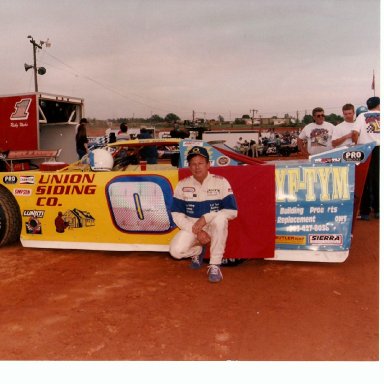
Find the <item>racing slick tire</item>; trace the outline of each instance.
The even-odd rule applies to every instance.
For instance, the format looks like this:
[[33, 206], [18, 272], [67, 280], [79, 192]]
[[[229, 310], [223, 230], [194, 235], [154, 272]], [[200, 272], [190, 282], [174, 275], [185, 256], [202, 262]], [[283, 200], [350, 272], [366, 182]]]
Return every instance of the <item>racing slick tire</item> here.
[[[243, 263], [249, 259], [231, 258], [223, 258], [220, 266], [223, 267], [234, 267], [239, 265]], [[209, 264], [209, 259], [206, 258], [202, 261], [204, 261], [204, 263]]]
[[279, 153], [280, 151], [281, 156], [285, 157], [289, 157], [291, 153], [291, 152], [290, 148], [285, 147], [281, 147]]
[[11, 193], [7, 189], [0, 185], [0, 247], [17, 241], [20, 237], [22, 222], [19, 207], [15, 199]]
[[222, 261], [221, 266], [224, 267], [232, 267], [237, 266], [241, 264], [246, 261], [246, 259], [232, 258], [223, 258]]

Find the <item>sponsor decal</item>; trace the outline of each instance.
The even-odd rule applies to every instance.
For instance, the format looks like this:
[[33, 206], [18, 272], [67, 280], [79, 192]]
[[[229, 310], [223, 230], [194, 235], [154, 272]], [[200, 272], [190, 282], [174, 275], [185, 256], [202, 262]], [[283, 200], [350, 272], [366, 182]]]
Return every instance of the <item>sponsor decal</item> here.
[[38, 219], [34, 217], [30, 217], [28, 221], [26, 223], [26, 233], [29, 234], [42, 234], [42, 228], [41, 224]]
[[33, 176], [20, 176], [20, 184], [34, 184], [35, 182], [35, 177]]
[[62, 206], [60, 200], [60, 196], [65, 195], [94, 195], [96, 192], [96, 185], [93, 184], [95, 176], [94, 174], [79, 174], [42, 174], [37, 181], [36, 194], [38, 197], [36, 203], [37, 207], [50, 206]]
[[305, 201], [312, 201], [321, 200], [319, 201], [349, 200], [351, 196], [349, 180], [349, 167], [345, 165], [343, 166], [338, 166], [333, 166], [306, 167], [288, 168], [276, 168], [275, 172], [276, 194], [276, 202], [293, 202], [298, 201], [300, 194], [305, 194]]
[[210, 196], [216, 196], [220, 194], [220, 190], [218, 189], [208, 189], [207, 191], [207, 195]]
[[365, 156], [363, 151], [348, 151], [343, 153], [343, 159], [348, 162], [360, 162], [364, 160]]
[[15, 103], [14, 110], [10, 117], [10, 120], [27, 120], [29, 115], [29, 108], [31, 104], [32, 100], [31, 98], [24, 98], [19, 101]]
[[21, 188], [16, 188], [13, 190], [13, 194], [16, 196], [30, 196], [32, 195], [32, 191], [31, 189]]
[[219, 156], [217, 160], [217, 164], [220, 166], [225, 166], [229, 165], [230, 161], [230, 159], [226, 156]]
[[43, 218], [44, 217], [45, 211], [43, 210], [25, 210], [23, 211], [23, 215], [24, 217], [28, 217]]
[[318, 158], [313, 161], [316, 163], [339, 163], [341, 162], [341, 158]]
[[193, 187], [183, 187], [182, 190], [184, 192], [193, 192], [191, 193], [195, 192], [195, 188]]
[[18, 180], [16, 176], [12, 175], [8, 175], [3, 177], [3, 183], [6, 184], [16, 184]]
[[93, 216], [87, 211], [85, 211], [75, 208], [64, 212], [59, 211], [54, 221], [54, 224], [56, 228], [56, 232], [60, 233], [64, 233], [67, 227], [72, 229], [79, 228], [84, 228], [96, 225], [95, 224], [95, 220]]
[[277, 235], [276, 238], [275, 243], [278, 244], [290, 244], [305, 245], [306, 243], [306, 236], [299, 236], [281, 235]]
[[343, 235], [341, 234], [310, 234], [308, 235], [310, 244], [323, 245], [342, 245], [343, 241]]
[[184, 141], [183, 144], [183, 146], [187, 147], [192, 146], [199, 146], [203, 147], [204, 145], [204, 143], [203, 142], [189, 141]]

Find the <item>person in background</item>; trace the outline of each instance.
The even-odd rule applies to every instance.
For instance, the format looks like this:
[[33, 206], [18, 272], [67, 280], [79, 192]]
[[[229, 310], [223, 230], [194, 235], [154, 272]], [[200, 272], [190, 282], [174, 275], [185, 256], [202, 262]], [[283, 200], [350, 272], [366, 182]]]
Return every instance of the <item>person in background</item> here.
[[180, 128], [178, 124], [175, 124], [173, 129], [170, 132], [170, 136], [173, 138], [177, 138], [184, 139], [190, 137], [190, 132], [184, 127]]
[[275, 136], [275, 141], [276, 149], [277, 153], [280, 153], [281, 147], [281, 140], [279, 135], [277, 133]]
[[242, 137], [238, 137], [240, 138], [237, 140], [235, 149], [239, 151], [240, 153], [242, 150], [242, 149], [244, 142]]
[[120, 125], [120, 129], [117, 135], [116, 140], [117, 141], [125, 140], [129, 140], [130, 139], [130, 135], [128, 133], [128, 127], [126, 123], [121, 123]]
[[[158, 156], [157, 147], [151, 145], [143, 146], [140, 150], [140, 155], [141, 159], [147, 162], [147, 164], [157, 164]], [[151, 133], [147, 129], [143, 128], [140, 129], [140, 134], [138, 135], [138, 139], [149, 139], [153, 138]]]
[[79, 125], [76, 136], [76, 149], [79, 159], [80, 160], [83, 156], [89, 152], [88, 145], [88, 140], [87, 136], [86, 127], [83, 123]]
[[253, 157], [258, 157], [258, 145], [255, 140], [251, 140], [250, 143], [251, 150], [252, 156]]
[[85, 118], [81, 118], [79, 123], [76, 127], [76, 134], [77, 134], [79, 126], [81, 125], [79, 124], [84, 124], [86, 127], [88, 123], [88, 120]]
[[248, 152], [250, 148], [250, 143], [246, 140], [244, 140], [244, 141], [240, 148], [240, 152], [245, 155], [248, 155]]
[[380, 184], [380, 98], [375, 96], [368, 99], [366, 103], [368, 110], [367, 112], [360, 113], [355, 122], [354, 129], [354, 134], [358, 137], [357, 144], [365, 144], [374, 142], [375, 146], [371, 155], [371, 159], [360, 205], [360, 220], [369, 220], [370, 218], [371, 208], [374, 212], [375, 218], [379, 219], [379, 208], [380, 204], [379, 200], [380, 196], [379, 190]]
[[202, 264], [206, 247], [210, 242], [210, 263], [208, 269], [208, 280], [213, 283], [220, 282], [223, 278], [220, 268], [224, 253], [228, 234], [228, 221], [237, 218], [237, 204], [229, 182], [223, 177], [209, 173], [210, 164], [208, 151], [204, 147], [194, 146], [188, 152], [187, 159], [192, 176], [180, 180], [175, 189], [171, 211], [173, 220], [180, 229], [170, 243], [170, 253], [175, 259], [191, 258], [191, 269], [199, 269]]
[[344, 121], [337, 125], [334, 129], [332, 137], [332, 146], [337, 147], [356, 144], [357, 140], [356, 134], [354, 137], [355, 141], [353, 141], [353, 134], [354, 120], [355, 110], [352, 104], [346, 103], [342, 108], [342, 112], [344, 117]]
[[333, 133], [334, 125], [330, 123], [325, 121], [324, 108], [318, 107], [313, 109], [312, 114], [314, 122], [306, 125], [301, 132], [297, 140], [298, 146], [299, 151], [303, 153], [306, 156], [312, 155], [324, 152], [328, 150], [332, 149], [331, 140]]

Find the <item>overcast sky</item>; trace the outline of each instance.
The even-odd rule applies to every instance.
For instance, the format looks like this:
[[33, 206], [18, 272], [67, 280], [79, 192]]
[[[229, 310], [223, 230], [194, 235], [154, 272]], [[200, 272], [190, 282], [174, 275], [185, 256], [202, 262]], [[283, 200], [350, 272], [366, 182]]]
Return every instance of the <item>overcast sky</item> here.
[[185, 119], [190, 119], [194, 109], [197, 117], [234, 119], [255, 109], [257, 116], [283, 115], [287, 113], [295, 116], [298, 109], [300, 116], [318, 106], [324, 106], [326, 113], [341, 113], [341, 108], [347, 101], [360, 106], [373, 94], [371, 87], [373, 69], [376, 76], [376, 94], [379, 95], [380, 67], [380, 0], [243, 0], [33, 0], [1, 0], [0, 10], [1, 54], [0, 94], [13, 94], [34, 91], [33, 70], [24, 71], [24, 63], [33, 64], [32, 45], [26, 36], [31, 35], [37, 41], [50, 39], [51, 47], [38, 50], [37, 65], [45, 67], [48, 73], [38, 77], [39, 91], [85, 98], [86, 117], [106, 118], [123, 117], [150, 117], [153, 113], [163, 117], [171, 111]]

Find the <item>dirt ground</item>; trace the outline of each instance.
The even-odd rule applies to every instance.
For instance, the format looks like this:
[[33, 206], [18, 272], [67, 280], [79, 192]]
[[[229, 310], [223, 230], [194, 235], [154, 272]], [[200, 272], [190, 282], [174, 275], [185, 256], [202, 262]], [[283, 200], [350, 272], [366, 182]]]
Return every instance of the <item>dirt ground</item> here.
[[218, 284], [208, 283], [205, 267], [197, 271], [188, 269], [189, 261], [175, 261], [166, 254], [141, 252], [119, 253], [98, 251], [52, 250], [26, 249], [17, 244], [0, 249], [0, 360], [80, 360], [85, 361], [110, 360], [241, 361], [377, 361], [379, 357], [379, 220], [357, 222], [349, 258], [342, 264], [285, 262], [251, 260], [239, 266], [223, 268], [224, 280]]

